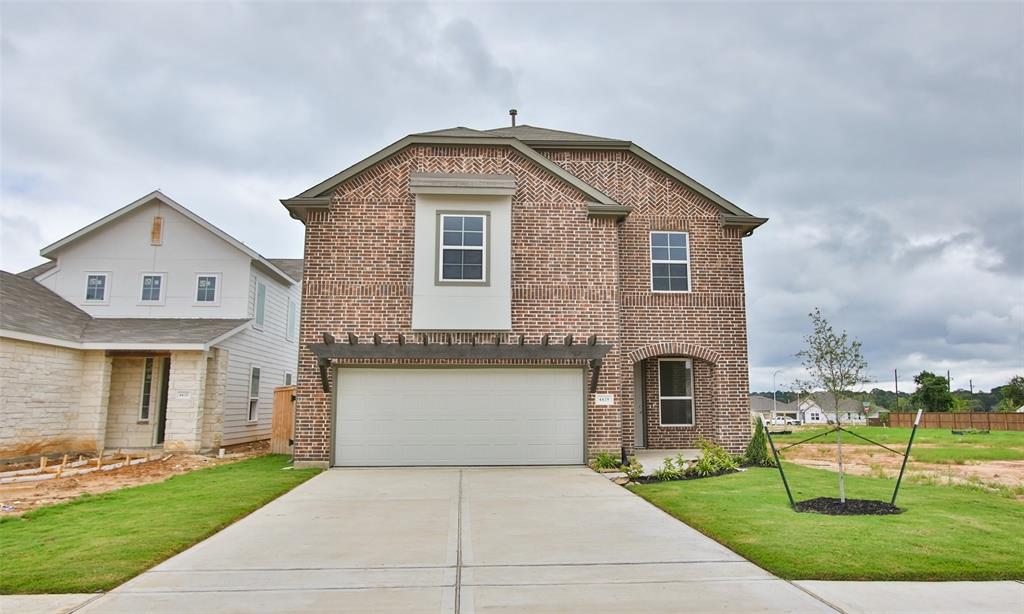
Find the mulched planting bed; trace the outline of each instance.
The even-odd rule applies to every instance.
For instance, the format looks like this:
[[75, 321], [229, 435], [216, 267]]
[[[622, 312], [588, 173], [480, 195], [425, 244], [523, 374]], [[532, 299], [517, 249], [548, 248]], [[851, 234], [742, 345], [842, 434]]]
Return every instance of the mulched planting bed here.
[[717, 477], [739, 472], [736, 470], [728, 470], [708, 475], [689, 475], [665, 479], [651, 476], [644, 476], [632, 481], [632, 483], [639, 484], [648, 484], [677, 481], [684, 481], [704, 479]]
[[847, 499], [844, 504], [837, 498], [820, 497], [813, 499], [797, 502], [794, 509], [799, 512], [805, 512], [832, 515], [882, 515], [901, 514], [904, 510], [884, 501], [877, 500]]

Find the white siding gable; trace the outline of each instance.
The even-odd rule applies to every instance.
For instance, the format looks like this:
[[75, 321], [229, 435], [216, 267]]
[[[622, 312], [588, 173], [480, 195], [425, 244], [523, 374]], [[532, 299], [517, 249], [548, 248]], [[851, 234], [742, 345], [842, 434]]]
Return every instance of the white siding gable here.
[[[103, 226], [59, 250], [57, 254], [57, 269], [39, 281], [94, 317], [213, 318], [242, 318], [248, 315], [250, 257], [169, 206], [155, 200]], [[219, 274], [218, 300], [212, 305], [196, 304], [197, 277], [199, 273]], [[91, 271], [108, 273], [106, 299], [101, 305], [85, 301], [86, 277]], [[141, 304], [142, 276], [146, 273], [164, 273], [162, 296], [160, 304]], [[153, 245], [150, 237], [154, 216], [164, 218], [160, 245]]]

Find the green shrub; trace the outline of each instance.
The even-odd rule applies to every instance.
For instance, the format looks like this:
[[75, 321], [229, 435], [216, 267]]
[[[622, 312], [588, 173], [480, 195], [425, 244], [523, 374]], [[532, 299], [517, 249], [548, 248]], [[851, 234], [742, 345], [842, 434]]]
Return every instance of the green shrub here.
[[663, 462], [663, 466], [651, 472], [651, 477], [658, 480], [669, 480], [680, 479], [686, 476], [687, 465], [683, 464], [677, 465], [677, 460], [670, 457], [666, 457]]
[[775, 466], [774, 459], [768, 449], [768, 440], [761, 420], [755, 420], [755, 431], [746, 449], [743, 459], [743, 463], [750, 466], [769, 467]]
[[687, 475], [703, 477], [736, 470], [738, 465], [734, 458], [724, 449], [711, 441], [703, 438], [697, 440], [702, 452], [700, 457], [691, 465], [686, 470]]
[[634, 458], [630, 458], [630, 463], [622, 468], [622, 469], [626, 476], [631, 481], [636, 481], [643, 475], [644, 469], [641, 463], [640, 463]]
[[616, 469], [620, 467], [621, 463], [619, 459], [607, 452], [601, 452], [596, 455], [592, 462], [592, 466], [596, 469]]

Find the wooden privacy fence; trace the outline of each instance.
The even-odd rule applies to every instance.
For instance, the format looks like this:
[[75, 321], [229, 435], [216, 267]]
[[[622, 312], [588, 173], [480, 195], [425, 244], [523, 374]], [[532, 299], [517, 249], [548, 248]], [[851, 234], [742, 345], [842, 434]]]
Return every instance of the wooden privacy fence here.
[[[966, 429], [1024, 431], [1024, 413], [982, 412], [926, 412], [922, 414], [920, 428], [935, 428], [955, 430]], [[890, 427], [912, 427], [916, 412], [891, 412], [890, 417]]]
[[294, 431], [295, 385], [275, 388], [272, 419], [271, 452], [277, 454], [292, 454], [292, 448], [290, 444]]

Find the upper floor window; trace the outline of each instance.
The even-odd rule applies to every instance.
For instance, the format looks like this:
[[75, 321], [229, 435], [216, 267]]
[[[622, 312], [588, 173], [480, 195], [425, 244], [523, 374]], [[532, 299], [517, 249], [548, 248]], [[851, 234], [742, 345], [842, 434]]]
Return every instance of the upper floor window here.
[[298, 305], [293, 301], [289, 301], [288, 306], [286, 333], [285, 331], [286, 340], [291, 341], [295, 339], [298, 327]]
[[486, 283], [487, 214], [440, 214], [440, 233], [438, 282], [473, 283]]
[[199, 304], [210, 305], [218, 303], [219, 281], [219, 274], [199, 274], [197, 278], [196, 294], [195, 301]]
[[91, 302], [105, 302], [107, 299], [108, 273], [87, 273], [85, 300]]
[[266, 296], [267, 288], [265, 284], [257, 280], [255, 310], [255, 326], [262, 328], [265, 322]]
[[142, 279], [141, 294], [140, 301], [146, 303], [157, 303], [162, 302], [163, 296], [162, 290], [164, 285], [164, 281], [165, 275], [161, 273], [154, 273], [150, 274], [143, 274]]
[[689, 257], [688, 232], [650, 232], [651, 252], [651, 287], [653, 292], [690, 292], [689, 273]]

